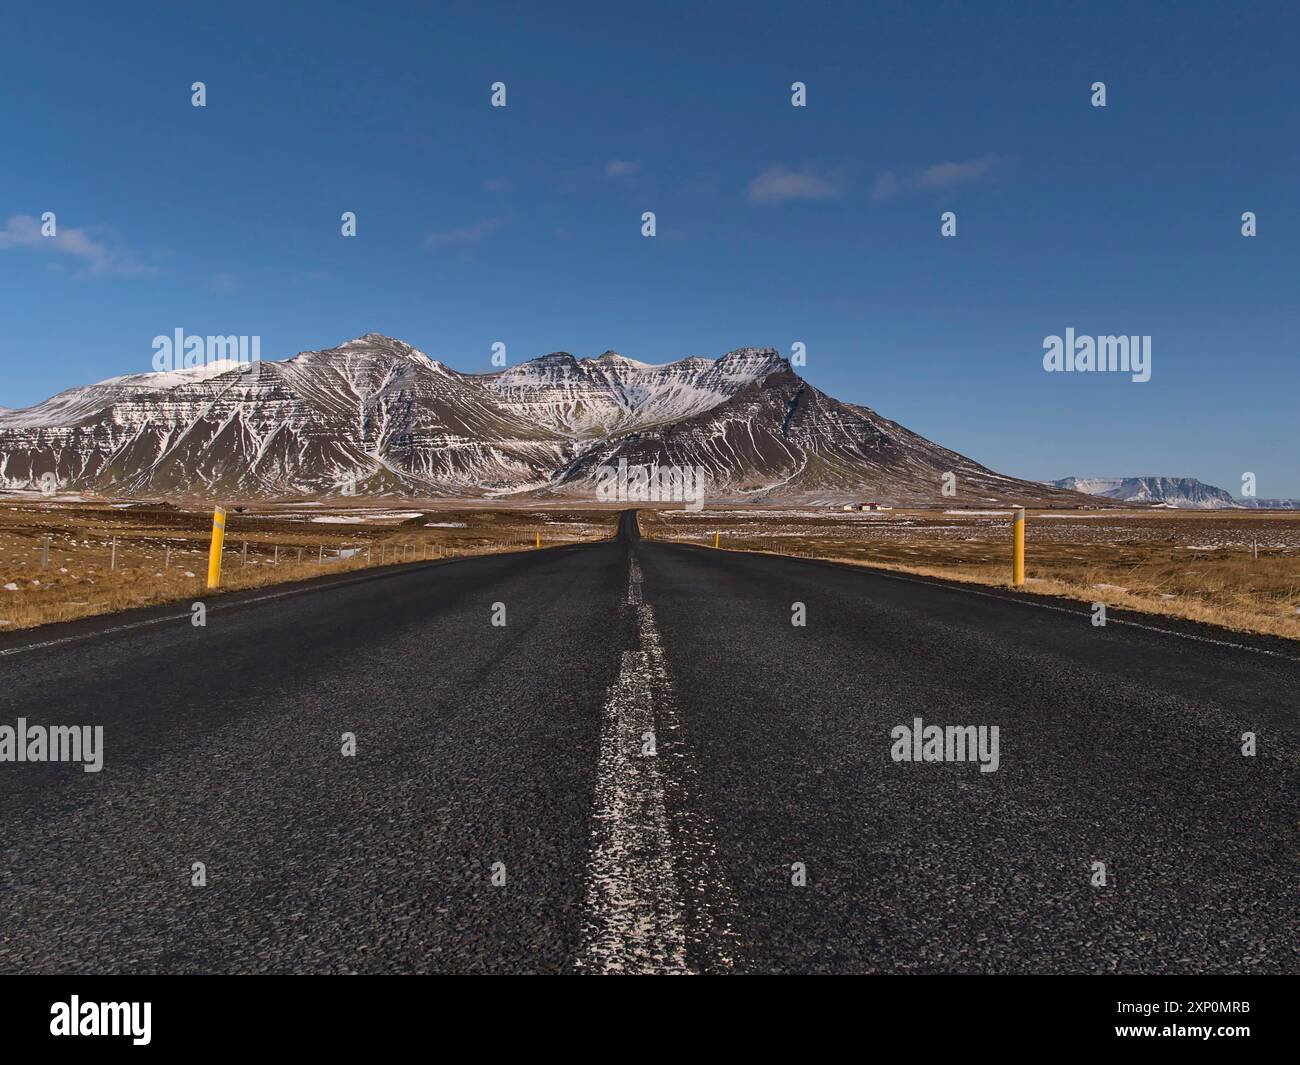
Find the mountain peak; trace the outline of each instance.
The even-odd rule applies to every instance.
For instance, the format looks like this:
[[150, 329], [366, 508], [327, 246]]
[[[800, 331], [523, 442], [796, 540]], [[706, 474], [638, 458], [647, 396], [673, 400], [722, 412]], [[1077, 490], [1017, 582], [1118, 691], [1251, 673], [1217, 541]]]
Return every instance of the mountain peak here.
[[404, 359], [441, 368], [441, 364], [426, 353], [402, 340], [378, 332], [368, 332], [360, 336], [343, 342], [334, 347], [298, 353], [294, 360], [315, 361], [319, 357], [330, 359], [336, 356], [359, 354], [377, 355]]
[[724, 362], [730, 360], [761, 359], [776, 361], [783, 361], [781, 357], [775, 348], [769, 347], [743, 347], [727, 352], [717, 361]]
[[392, 350], [404, 353], [419, 352], [413, 346], [399, 339], [378, 332], [368, 332], [360, 336], [344, 342], [331, 350], [340, 350], [359, 347], [374, 347]]
[[776, 349], [746, 347], [730, 351], [717, 360], [718, 369], [728, 374], [741, 374], [752, 377], [760, 377], [783, 370], [794, 372], [788, 360], [780, 355]]
[[607, 350], [595, 359], [586, 359], [582, 361], [607, 366], [620, 366], [641, 369], [649, 369], [654, 367], [650, 364], [632, 359], [612, 350]]

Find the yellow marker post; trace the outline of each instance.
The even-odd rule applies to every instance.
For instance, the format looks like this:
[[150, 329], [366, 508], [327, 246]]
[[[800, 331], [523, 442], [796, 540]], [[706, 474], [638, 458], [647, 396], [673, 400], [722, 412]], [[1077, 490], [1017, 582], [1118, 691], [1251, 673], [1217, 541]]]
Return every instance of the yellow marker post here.
[[537, 530], [536, 537], [536, 547], [540, 549], [540, 530]]
[[1022, 586], [1025, 580], [1024, 558], [1025, 554], [1025, 511], [1022, 507], [1014, 510], [1013, 519], [1013, 532], [1012, 583], [1016, 586]]
[[715, 549], [719, 547], [719, 531], [715, 530], [715, 540], [714, 545]]
[[218, 588], [220, 580], [225, 528], [225, 510], [219, 506], [214, 509], [207, 585], [209, 589]]

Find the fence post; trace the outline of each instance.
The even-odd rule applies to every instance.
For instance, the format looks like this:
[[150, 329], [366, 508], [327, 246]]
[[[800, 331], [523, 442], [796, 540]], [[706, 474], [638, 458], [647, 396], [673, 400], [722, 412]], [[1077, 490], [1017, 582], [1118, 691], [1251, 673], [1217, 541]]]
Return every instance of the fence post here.
[[221, 570], [225, 528], [225, 510], [219, 506], [214, 508], [207, 586], [211, 589], [219, 586]]
[[1025, 580], [1024, 560], [1025, 550], [1025, 508], [1017, 508], [1013, 515], [1013, 527], [1012, 582], [1014, 586], [1022, 586]]

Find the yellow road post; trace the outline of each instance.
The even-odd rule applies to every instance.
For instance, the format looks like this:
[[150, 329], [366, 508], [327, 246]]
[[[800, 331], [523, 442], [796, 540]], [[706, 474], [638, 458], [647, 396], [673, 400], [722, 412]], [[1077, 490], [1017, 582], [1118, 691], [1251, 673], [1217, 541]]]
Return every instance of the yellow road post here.
[[1025, 554], [1025, 509], [1017, 508], [1013, 515], [1013, 530], [1012, 583], [1016, 586], [1022, 586], [1025, 580], [1024, 558]]
[[719, 531], [715, 530], [715, 540], [714, 545], [715, 549], [719, 547]]
[[538, 529], [536, 535], [536, 547], [540, 549], [540, 529]]
[[219, 506], [214, 509], [207, 584], [208, 589], [218, 588], [220, 580], [225, 529], [225, 510]]

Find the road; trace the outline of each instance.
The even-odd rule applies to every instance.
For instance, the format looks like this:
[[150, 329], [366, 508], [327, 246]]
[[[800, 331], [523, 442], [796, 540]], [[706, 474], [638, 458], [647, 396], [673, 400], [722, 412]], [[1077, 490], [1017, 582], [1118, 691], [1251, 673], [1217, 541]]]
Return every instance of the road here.
[[[0, 723], [103, 725], [104, 769], [0, 762], [0, 972], [1294, 972], [1300, 662], [1286, 647], [1151, 619], [1094, 628], [1085, 604], [1070, 607], [828, 564], [641, 541], [629, 511], [615, 541], [356, 574], [291, 594], [213, 598], [203, 628], [190, 624], [188, 606], [7, 636], [0, 645]], [[925, 724], [998, 726], [998, 764], [894, 761], [891, 730], [920, 716]], [[1257, 754], [1242, 756], [1242, 733], [1256, 733]]]

